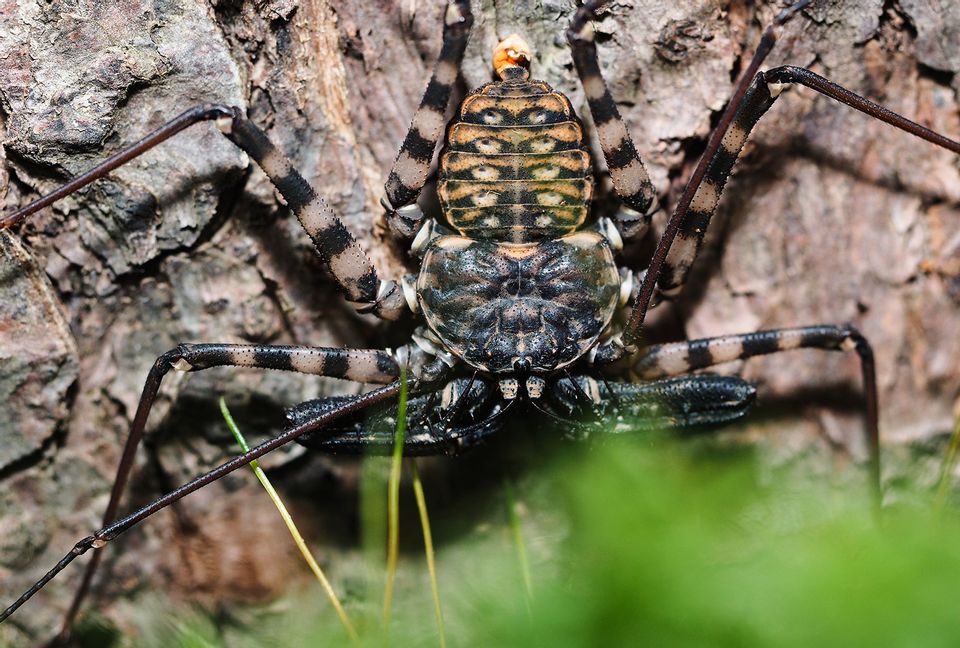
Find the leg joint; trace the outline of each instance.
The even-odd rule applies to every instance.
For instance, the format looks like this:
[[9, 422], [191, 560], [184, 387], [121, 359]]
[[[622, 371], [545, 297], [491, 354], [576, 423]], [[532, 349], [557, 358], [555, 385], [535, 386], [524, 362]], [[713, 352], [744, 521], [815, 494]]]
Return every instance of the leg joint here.
[[444, 31], [445, 37], [449, 31], [458, 36], [472, 28], [473, 18], [469, 0], [453, 0], [448, 4], [444, 18]]
[[178, 344], [175, 348], [171, 349], [159, 356], [155, 362], [151, 373], [162, 376], [169, 372], [171, 369], [179, 371], [188, 371], [193, 368], [186, 359], [192, 352], [195, 346], [191, 344]]
[[407, 308], [407, 304], [401, 288], [395, 281], [389, 281], [380, 281], [375, 299], [371, 301], [357, 302], [347, 302], [359, 313], [372, 313], [383, 319], [396, 321]]
[[841, 345], [845, 350], [854, 350], [863, 359], [872, 361], [873, 357], [873, 350], [871, 345], [865, 336], [853, 325], [848, 323], [841, 327], [844, 339]]
[[609, 0], [587, 0], [577, 10], [571, 22], [566, 34], [568, 43], [573, 47], [585, 44], [592, 44], [594, 39], [594, 29], [591, 23], [597, 16], [596, 12]]

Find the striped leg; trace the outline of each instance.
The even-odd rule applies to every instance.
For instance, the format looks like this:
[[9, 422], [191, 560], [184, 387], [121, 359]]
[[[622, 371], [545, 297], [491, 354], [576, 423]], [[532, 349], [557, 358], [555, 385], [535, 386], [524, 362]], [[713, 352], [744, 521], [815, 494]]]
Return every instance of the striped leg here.
[[609, 0], [588, 0], [576, 12], [567, 33], [573, 60], [585, 92], [601, 146], [615, 190], [626, 206], [616, 215], [616, 222], [622, 236], [626, 238], [639, 235], [647, 229], [651, 217], [657, 206], [657, 195], [600, 71], [592, 24], [596, 11]]
[[739, 359], [802, 348], [812, 348], [835, 351], [855, 351], [860, 358], [865, 404], [865, 432], [870, 458], [871, 482], [880, 496], [880, 474], [878, 412], [875, 366], [872, 348], [860, 332], [851, 326], [820, 325], [764, 331], [660, 345], [648, 348], [634, 364], [635, 371], [644, 379], [654, 379], [685, 374], [692, 371]]
[[469, 0], [451, 0], [445, 11], [442, 48], [423, 97], [386, 182], [381, 203], [386, 212], [389, 225], [396, 234], [405, 238], [414, 237], [424, 216], [415, 202], [426, 181], [435, 149], [445, 127], [445, 113], [449, 103], [452, 89], [458, 76], [473, 19]]
[[271, 143], [263, 131], [244, 117], [238, 108], [232, 108], [229, 115], [216, 121], [225, 136], [250, 155], [263, 170], [284, 198], [311, 239], [320, 257], [327, 262], [334, 277], [346, 297], [359, 312], [371, 312], [385, 319], [397, 319], [407, 305], [396, 282], [380, 280], [372, 264], [359, 244], [322, 197], [318, 195], [284, 155]]
[[[383, 384], [396, 380], [400, 372], [397, 362], [387, 352], [376, 350], [355, 350], [303, 347], [221, 344], [182, 344], [158, 357], [148, 375], [122, 455], [103, 520], [103, 526], [107, 527], [115, 520], [120, 499], [130, 474], [137, 449], [143, 437], [148, 416], [157, 396], [162, 379], [169, 371], [197, 371], [219, 366], [249, 367], [282, 370], [341, 378], [358, 382]], [[62, 633], [68, 633], [81, 604], [85, 597], [100, 560], [101, 552], [96, 552], [88, 564], [85, 574], [65, 618]]]
[[[157, 512], [167, 507], [186, 496], [259, 458], [265, 454], [316, 429], [334, 422], [339, 418], [396, 397], [402, 388], [400, 382], [394, 382], [389, 385], [347, 400], [309, 423], [290, 429], [208, 472], [115, 522], [107, 524], [90, 535], [78, 541], [62, 559], [18, 599], [0, 613], [0, 622], [6, 620], [21, 606], [78, 557], [93, 549], [101, 549], [125, 531]], [[52, 646], [66, 645], [70, 629], [69, 622], [75, 613], [75, 607], [71, 609], [68, 623], [57, 637], [47, 645]], [[90, 564], [98, 563], [100, 552], [96, 550]], [[85, 576], [83, 588], [90, 583]], [[88, 565], [87, 575], [92, 573]], [[79, 599], [74, 602], [75, 606], [79, 603]]]
[[680, 292], [693, 262], [702, 244], [707, 227], [718, 203], [725, 184], [750, 131], [769, 108], [787, 83], [801, 83], [940, 146], [960, 154], [960, 143], [954, 142], [858, 96], [806, 69], [787, 66], [758, 74], [744, 96], [730, 126], [720, 141], [720, 146], [710, 161], [702, 181], [694, 193], [666, 259], [658, 281], [660, 292], [667, 296], [674, 296]]
[[763, 75], [759, 74], [746, 92], [730, 126], [720, 141], [720, 146], [710, 161], [703, 179], [694, 193], [686, 214], [680, 223], [676, 238], [668, 253], [657, 283], [660, 294], [669, 297], [676, 296], [681, 291], [691, 267], [702, 245], [708, 225], [718, 203], [725, 184], [750, 132], [761, 117], [775, 101], [777, 95], [773, 94]]
[[803, 0], [784, 11], [764, 33], [760, 45], [709, 140], [705, 151], [664, 231], [645, 276], [623, 337], [623, 346], [631, 351], [636, 345], [646, 313], [656, 288], [664, 295], [675, 295], [681, 290], [691, 266], [699, 250], [711, 217], [718, 203], [726, 181], [751, 129], [771, 105], [787, 83], [798, 83], [936, 145], [960, 154], [960, 144], [874, 103], [806, 69], [788, 66], [758, 73], [759, 68], [777, 40], [780, 27], [810, 2]]
[[373, 266], [355, 239], [325, 202], [293, 167], [292, 163], [276, 149], [261, 130], [244, 117], [240, 108], [218, 105], [204, 105], [188, 110], [132, 145], [122, 150], [95, 167], [56, 190], [8, 216], [0, 219], [0, 229], [13, 226], [31, 214], [80, 189], [194, 124], [204, 121], [215, 121], [227, 137], [252, 157], [265, 172], [283, 196], [312, 240], [319, 255], [329, 263], [332, 274], [349, 301], [361, 312], [372, 312], [385, 319], [396, 319], [405, 309], [405, 301], [396, 282], [380, 280]]

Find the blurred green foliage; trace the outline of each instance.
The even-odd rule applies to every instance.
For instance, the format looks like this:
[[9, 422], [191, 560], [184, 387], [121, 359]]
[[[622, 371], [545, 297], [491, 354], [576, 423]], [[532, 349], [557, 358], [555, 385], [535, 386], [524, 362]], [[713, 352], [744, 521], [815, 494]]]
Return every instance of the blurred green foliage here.
[[[955, 595], [960, 587], [960, 521], [955, 510], [889, 506], [876, 518], [867, 487], [847, 487], [760, 470], [751, 450], [725, 450], [715, 443], [622, 438], [598, 447], [568, 446], [512, 475], [532, 571], [532, 604], [528, 606], [514, 539], [504, 506], [483, 511], [463, 507], [469, 533], [443, 534], [444, 520], [436, 519], [439, 579], [451, 646], [809, 646], [813, 645], [952, 646], [960, 642], [960, 613]], [[233, 612], [230, 622], [214, 622], [202, 612], [175, 608], [151, 622], [135, 646], [339, 646], [348, 643], [328, 603], [305, 582], [304, 588], [269, 606]], [[438, 641], [424, 560], [410, 541], [401, 557], [390, 643], [396, 646], [436, 646]], [[383, 578], [382, 564], [357, 551], [330, 560], [330, 572], [352, 618], [359, 620], [366, 645], [384, 645], [379, 616]], [[502, 490], [489, 496], [505, 502]]]

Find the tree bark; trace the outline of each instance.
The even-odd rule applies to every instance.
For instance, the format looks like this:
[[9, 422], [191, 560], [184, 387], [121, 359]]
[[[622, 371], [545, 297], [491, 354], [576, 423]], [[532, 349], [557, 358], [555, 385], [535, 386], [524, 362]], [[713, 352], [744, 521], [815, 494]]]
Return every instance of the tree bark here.
[[[199, 125], [3, 236], [0, 264], [0, 594], [5, 605], [97, 524], [146, 372], [157, 356], [182, 341], [263, 342], [365, 347], [400, 344], [405, 332], [354, 315], [333, 290], [301, 231], [264, 177], [210, 125]], [[443, 3], [409, 0], [382, 2], [141, 0], [125, 2], [7, 0], [0, 12], [0, 156], [0, 206], [11, 212], [195, 104], [214, 101], [240, 105], [329, 200], [387, 277], [416, 269], [387, 234], [378, 199], [440, 46]], [[656, 339], [680, 339], [802, 324], [854, 322], [873, 343], [877, 356], [886, 478], [909, 474], [932, 483], [953, 421], [960, 382], [960, 168], [956, 157], [804, 89], [789, 89], [756, 129], [722, 201], [685, 296], [653, 312]], [[665, 205], [673, 206], [743, 65], [781, 4], [678, 0], [615, 1], [597, 25], [602, 67]], [[768, 63], [804, 66], [955, 139], [960, 139], [960, 4], [946, 0], [858, 0], [844, 3], [817, 2], [791, 23]], [[271, 504], [237, 491], [238, 476], [185, 501], [181, 514], [157, 516], [112, 552], [104, 601], [148, 577], [169, 591], [214, 599], [274, 595], [299, 565], [271, 554], [266, 564], [256, 547], [286, 545], [283, 526], [242, 524]], [[287, 374], [220, 370], [167, 380], [152, 420], [151, 451], [142, 454], [131, 502], [143, 503], [221, 461], [230, 451], [215, 399], [225, 394], [245, 432], [270, 433], [282, 407], [321, 394], [356, 390], [352, 386]], [[760, 384], [761, 416], [733, 430], [731, 438], [759, 443], [774, 464], [794, 461], [815, 474], [833, 475], [837, 464], [864, 460], [856, 357], [807, 351], [757, 359], [729, 368]], [[490, 53], [499, 39], [518, 31], [536, 50], [533, 73], [568, 94], [584, 118], [585, 103], [562, 35], [575, 5], [567, 0], [475, 1], [476, 20], [462, 75], [467, 88], [491, 80]], [[75, 566], [46, 588], [14, 626], [0, 627], [0, 642], [19, 642], [49, 627], [65, 608], [81, 570]], [[641, 266], [650, 244], [630, 249], [627, 260]], [[204, 529], [189, 528], [184, 519], [204, 520]], [[295, 461], [297, 448], [274, 462]], [[104, 606], [121, 624], [123, 613]]]

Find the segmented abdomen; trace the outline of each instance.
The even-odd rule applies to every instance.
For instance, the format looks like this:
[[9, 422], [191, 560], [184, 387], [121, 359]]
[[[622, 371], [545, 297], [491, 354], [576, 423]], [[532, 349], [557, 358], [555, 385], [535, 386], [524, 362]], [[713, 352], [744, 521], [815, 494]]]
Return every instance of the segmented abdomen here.
[[523, 241], [559, 236], [573, 231], [585, 221], [592, 192], [591, 162], [582, 140], [582, 128], [567, 98], [540, 81], [511, 80], [488, 84], [467, 97], [448, 130], [445, 147], [440, 159], [438, 193], [449, 223], [463, 234], [472, 238]]
[[609, 242], [600, 233], [584, 231], [545, 241], [510, 243], [451, 236], [435, 238], [427, 249], [416, 286], [419, 306], [428, 325], [448, 350], [474, 369], [496, 375], [513, 374], [519, 361], [535, 374], [545, 374], [569, 365], [588, 352], [609, 325], [619, 300], [620, 279]]

